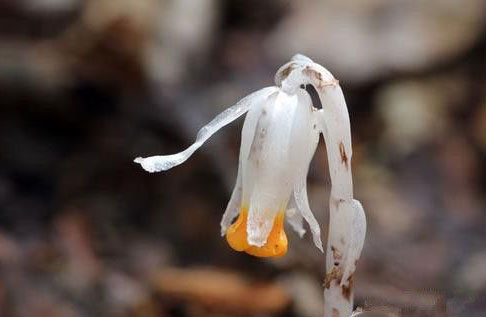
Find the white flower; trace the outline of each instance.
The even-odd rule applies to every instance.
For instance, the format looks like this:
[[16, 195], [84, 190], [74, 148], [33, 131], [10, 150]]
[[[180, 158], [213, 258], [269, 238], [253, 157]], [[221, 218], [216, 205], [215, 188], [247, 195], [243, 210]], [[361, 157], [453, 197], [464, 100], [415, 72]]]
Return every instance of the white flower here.
[[[303, 219], [308, 223], [316, 246], [322, 251], [320, 228], [310, 209], [307, 196], [306, 181], [309, 165], [317, 147], [320, 132], [324, 134], [327, 143], [334, 141], [334, 131], [345, 135], [345, 139], [332, 148], [327, 144], [330, 161], [330, 170], [333, 187], [331, 199], [342, 199], [352, 198], [352, 190], [348, 193], [348, 185], [352, 183], [350, 177], [351, 148], [348, 115], [340, 116], [339, 109], [330, 104], [319, 110], [313, 107], [310, 96], [301, 85], [310, 84], [315, 86], [323, 100], [322, 92], [332, 94], [337, 92], [325, 92], [329, 86], [331, 91], [337, 89], [338, 99], [333, 94], [329, 101], [338, 101], [342, 93], [334, 77], [324, 68], [302, 55], [296, 55], [291, 61], [280, 68], [275, 77], [277, 86], [264, 88], [246, 97], [219, 115], [199, 131], [195, 143], [185, 150], [177, 154], [134, 159], [146, 170], [150, 172], [164, 171], [184, 162], [216, 131], [248, 112], [243, 126], [237, 179], [235, 187], [221, 222], [221, 234], [225, 235], [230, 246], [237, 251], [243, 251], [256, 256], [283, 256], [287, 250], [287, 238], [283, 228], [285, 218], [300, 236], [304, 236]], [[347, 174], [340, 175], [340, 169], [331, 167], [337, 161], [341, 166], [344, 155]]]

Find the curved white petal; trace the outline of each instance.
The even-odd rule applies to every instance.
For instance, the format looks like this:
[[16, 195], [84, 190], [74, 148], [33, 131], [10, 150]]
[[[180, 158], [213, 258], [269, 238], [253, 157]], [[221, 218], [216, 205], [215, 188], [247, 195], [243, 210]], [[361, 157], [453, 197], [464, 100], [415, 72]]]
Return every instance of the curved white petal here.
[[138, 163], [148, 172], [157, 172], [167, 170], [184, 162], [208, 139], [218, 130], [236, 119], [248, 111], [251, 106], [263, 98], [267, 98], [271, 94], [279, 89], [276, 87], [267, 87], [253, 93], [242, 99], [235, 105], [227, 109], [218, 115], [208, 124], [199, 130], [195, 142], [185, 150], [175, 154], [169, 155], [146, 157], [148, 158], [137, 157], [133, 162]]

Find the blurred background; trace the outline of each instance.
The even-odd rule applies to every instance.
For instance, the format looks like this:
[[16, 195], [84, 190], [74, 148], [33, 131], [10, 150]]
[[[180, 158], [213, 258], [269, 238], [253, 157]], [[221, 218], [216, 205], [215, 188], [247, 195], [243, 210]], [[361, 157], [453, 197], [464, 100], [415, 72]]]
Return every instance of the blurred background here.
[[[328, 68], [341, 82], [350, 112], [354, 149], [353, 166], [356, 197], [365, 205], [369, 230], [356, 275], [355, 305], [394, 316], [482, 316], [486, 310], [486, 169], [486, 7], [484, 0], [389, 1], [385, 0], [333, 1], [103, 0], [0, 0], [0, 316], [202, 316], [322, 316], [324, 259], [307, 236], [302, 240], [289, 229], [289, 254], [280, 260], [265, 260], [232, 251], [219, 233], [219, 222], [235, 182], [242, 119], [221, 130], [185, 164], [165, 173], [148, 174], [132, 162], [134, 157], [178, 152], [193, 142], [198, 129], [243, 96], [273, 83], [275, 70], [299, 51]], [[325, 150], [322, 141], [311, 167], [309, 178], [310, 204], [321, 225], [325, 242], [327, 229], [329, 182]]]

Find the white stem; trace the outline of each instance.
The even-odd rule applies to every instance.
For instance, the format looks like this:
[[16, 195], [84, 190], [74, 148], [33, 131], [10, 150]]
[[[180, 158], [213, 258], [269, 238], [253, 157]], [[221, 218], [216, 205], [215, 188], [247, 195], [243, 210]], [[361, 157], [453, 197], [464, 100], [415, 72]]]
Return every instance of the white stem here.
[[276, 76], [277, 85], [281, 82], [283, 89], [292, 90], [299, 84], [312, 84], [317, 91], [322, 104], [322, 109], [316, 114], [319, 116], [327, 150], [329, 169], [332, 186], [330, 198], [330, 218], [326, 259], [326, 276], [324, 282], [325, 317], [351, 317], [353, 305], [353, 275], [363, 246], [366, 228], [366, 221], [363, 208], [359, 202], [353, 199], [353, 188], [351, 166], [352, 151], [349, 115], [343, 94], [338, 82], [325, 68], [298, 54], [291, 62], [280, 68]]
[[348, 278], [344, 279], [344, 272], [350, 264], [344, 258], [349, 248], [350, 237], [353, 233], [349, 229], [349, 223], [342, 217], [351, 212], [349, 204], [353, 196], [353, 189], [351, 169], [351, 160], [352, 154], [349, 116], [340, 85], [319, 88], [319, 86], [315, 85], [323, 107], [322, 112], [323, 132], [327, 149], [329, 169], [332, 187], [330, 198], [330, 211], [328, 239], [326, 257], [326, 275], [324, 286], [325, 316], [343, 316], [347, 317], [351, 315], [353, 306], [353, 270]]

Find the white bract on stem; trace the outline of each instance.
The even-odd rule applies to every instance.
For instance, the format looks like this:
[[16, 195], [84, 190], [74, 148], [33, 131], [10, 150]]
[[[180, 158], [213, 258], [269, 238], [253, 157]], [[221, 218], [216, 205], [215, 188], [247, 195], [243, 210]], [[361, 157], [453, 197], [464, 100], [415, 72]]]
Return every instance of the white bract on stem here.
[[[278, 70], [275, 77], [276, 86], [264, 88], [251, 94], [220, 114], [198, 132], [195, 142], [185, 150], [176, 154], [134, 159], [148, 172], [164, 171], [183, 163], [219, 129], [247, 113], [243, 127], [236, 184], [221, 222], [221, 233], [234, 250], [260, 257], [279, 257], [287, 254], [288, 242], [284, 229], [285, 219], [301, 237], [305, 234], [304, 221], [308, 224], [316, 247], [323, 252], [319, 225], [309, 206], [306, 181], [309, 166], [319, 141], [320, 133], [324, 136], [328, 157], [329, 170], [332, 186], [330, 197], [330, 218], [326, 258], [326, 276], [324, 280], [325, 316], [349, 317], [352, 313], [353, 303], [353, 276], [364, 242], [366, 227], [364, 211], [359, 201], [353, 199], [353, 188], [351, 168], [352, 148], [349, 115], [343, 94], [338, 82], [328, 70], [299, 53]], [[310, 84], [316, 89], [322, 105], [322, 109], [315, 108], [307, 91], [303, 87]]]

